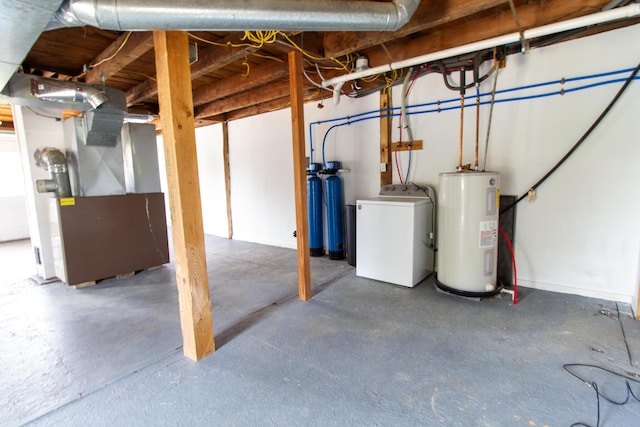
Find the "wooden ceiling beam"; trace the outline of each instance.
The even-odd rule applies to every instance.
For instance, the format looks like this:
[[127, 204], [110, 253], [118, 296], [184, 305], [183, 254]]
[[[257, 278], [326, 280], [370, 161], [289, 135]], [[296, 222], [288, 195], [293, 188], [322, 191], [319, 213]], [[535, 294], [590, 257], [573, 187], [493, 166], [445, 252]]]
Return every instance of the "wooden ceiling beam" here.
[[[246, 55], [257, 50], [257, 48], [248, 46], [239, 48], [231, 46], [231, 44], [239, 44], [239, 39], [238, 34], [234, 33], [215, 43], [221, 44], [224, 46], [214, 45], [209, 46], [201, 50], [198, 55], [198, 61], [191, 65], [191, 76], [192, 80], [224, 67], [242, 58]], [[128, 106], [145, 101], [156, 96], [158, 92], [156, 81], [149, 79], [133, 87], [126, 92], [126, 97]]]
[[11, 132], [15, 132], [14, 124], [13, 121], [0, 121], [0, 131]]
[[103, 51], [93, 59], [92, 64], [98, 64], [86, 73], [85, 82], [91, 84], [100, 83], [104, 80], [106, 81], [130, 64], [152, 49], [153, 49], [153, 34], [150, 32], [133, 32], [123, 34], [113, 42]]
[[13, 122], [13, 116], [12, 111], [11, 104], [0, 104], [0, 121], [3, 122]]
[[199, 90], [194, 96], [194, 105], [201, 105], [239, 93], [244, 92], [280, 79], [288, 77], [288, 72], [286, 64], [275, 62], [268, 62], [258, 66], [252, 67], [248, 76], [244, 76], [240, 74], [228, 78], [212, 84]]
[[281, 98], [289, 95], [289, 85], [287, 80], [277, 82], [230, 97], [208, 103], [196, 108], [195, 117], [199, 119], [203, 119], [237, 110]]
[[394, 32], [337, 32], [327, 33], [324, 38], [324, 52], [327, 57], [340, 57], [356, 51], [389, 42], [395, 39], [451, 22], [508, 3], [504, 0], [451, 0], [447, 1], [423, 1], [409, 23]]
[[[394, 62], [462, 45], [518, 31], [512, 12], [508, 9], [502, 12], [457, 25], [410, 40], [399, 40], [387, 45], [388, 50], [392, 52]], [[548, 0], [542, 4], [533, 3], [519, 6], [517, 10], [519, 21], [522, 27], [526, 29], [594, 13], [600, 10], [603, 5], [607, 4], [608, 0]], [[383, 49], [377, 49], [368, 53], [370, 66], [375, 67], [389, 62], [389, 57]]]
[[[294, 34], [286, 33], [294, 44], [295, 43], [298, 47], [303, 48], [306, 53], [315, 57], [323, 58], [324, 56], [323, 38], [320, 33], [309, 32], [311, 33], [304, 33]], [[280, 52], [288, 54], [291, 50], [296, 49], [288, 40], [281, 36], [271, 45], [271, 47], [280, 51]]]
[[[238, 109], [216, 116], [207, 118], [210, 120], [221, 121], [231, 121], [253, 116], [256, 115], [276, 111], [290, 107], [290, 93], [286, 93], [280, 98], [276, 98], [272, 100], [265, 102]], [[321, 100], [332, 99], [332, 93], [324, 91], [319, 91], [315, 93], [311, 92], [314, 88], [310, 87], [305, 87], [305, 103], [310, 102], [318, 102]]]
[[269, 112], [276, 111], [289, 107], [291, 105], [290, 100], [290, 94], [287, 92], [281, 97], [269, 101], [228, 112], [223, 116], [226, 120], [230, 121], [248, 117]]
[[198, 61], [194, 63], [191, 67], [192, 80], [207, 74], [211, 72], [226, 66], [241, 59], [245, 56], [259, 49], [256, 47], [251, 46], [235, 47], [230, 45], [240, 43], [237, 33], [224, 38], [220, 43], [226, 46], [211, 45], [199, 52]]
[[156, 80], [149, 79], [133, 87], [126, 92], [126, 98], [127, 106], [131, 106], [148, 100], [154, 97], [158, 94], [158, 89]]

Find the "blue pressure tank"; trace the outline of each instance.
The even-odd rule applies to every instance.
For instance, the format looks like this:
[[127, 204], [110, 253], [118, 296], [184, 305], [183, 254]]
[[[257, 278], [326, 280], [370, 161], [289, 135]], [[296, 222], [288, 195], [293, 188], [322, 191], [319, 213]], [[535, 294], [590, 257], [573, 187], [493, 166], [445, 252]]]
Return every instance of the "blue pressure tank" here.
[[345, 258], [343, 231], [343, 197], [342, 182], [341, 178], [337, 176], [337, 172], [340, 167], [339, 162], [328, 162], [324, 173], [329, 175], [325, 180], [327, 213], [328, 245], [329, 258], [332, 260], [340, 260]]
[[324, 255], [324, 250], [323, 243], [324, 239], [323, 220], [323, 213], [322, 180], [317, 176], [317, 172], [321, 169], [321, 165], [317, 163], [312, 163], [307, 170], [307, 176], [308, 215], [309, 237], [310, 255], [315, 257]]

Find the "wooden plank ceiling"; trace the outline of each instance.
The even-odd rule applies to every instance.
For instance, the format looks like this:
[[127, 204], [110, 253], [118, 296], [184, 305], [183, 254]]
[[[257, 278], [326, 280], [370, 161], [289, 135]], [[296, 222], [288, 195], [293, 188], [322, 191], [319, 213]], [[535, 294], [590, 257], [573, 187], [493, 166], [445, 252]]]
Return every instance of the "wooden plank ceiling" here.
[[[192, 32], [189, 37], [197, 54], [191, 66], [194, 107], [198, 126], [216, 122], [232, 120], [287, 107], [291, 104], [288, 82], [287, 55], [293, 49], [304, 49], [304, 64], [309, 80], [305, 80], [304, 97], [307, 102], [331, 97], [331, 92], [318, 88], [310, 80], [319, 83], [322, 77], [328, 78], [352, 71], [357, 56], [366, 55], [372, 67], [493, 37], [597, 12], [611, 4], [623, 4], [629, 2], [605, 0], [513, 0], [516, 14], [512, 11], [508, 0], [424, 0], [409, 23], [397, 32], [315, 32], [295, 33], [273, 32]], [[27, 73], [110, 86], [125, 91], [130, 113], [158, 114], [158, 103], [152, 32], [115, 32], [85, 27], [54, 30], [42, 34], [25, 59], [22, 70]], [[343, 90], [354, 96], [382, 88], [397, 76], [387, 75], [368, 81], [359, 81], [357, 90], [346, 84]], [[581, 33], [571, 33], [572, 38], [638, 22], [636, 19], [589, 29]], [[5, 128], [11, 128], [10, 110], [5, 106], [0, 111], [0, 120]]]

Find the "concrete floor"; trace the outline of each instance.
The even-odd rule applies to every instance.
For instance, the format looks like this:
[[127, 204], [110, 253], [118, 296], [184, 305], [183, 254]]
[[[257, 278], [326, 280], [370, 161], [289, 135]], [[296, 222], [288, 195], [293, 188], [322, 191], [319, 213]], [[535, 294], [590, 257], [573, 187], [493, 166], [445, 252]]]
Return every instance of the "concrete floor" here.
[[[565, 426], [581, 421], [596, 426], [596, 395], [593, 389], [563, 370], [563, 363], [590, 363], [633, 377], [639, 374], [640, 323], [629, 318], [629, 305], [589, 298], [523, 289], [518, 306], [502, 298], [475, 302], [436, 292], [429, 278], [413, 290], [357, 277], [349, 264], [321, 258], [312, 258], [313, 300], [304, 303], [297, 299], [295, 251], [206, 236], [206, 245], [217, 352], [197, 364], [182, 356], [177, 297], [172, 264], [122, 280], [106, 280], [93, 287], [77, 290], [58, 281], [44, 286], [29, 278], [33, 273], [29, 241], [0, 244], [0, 425], [71, 426], [157, 425], [302, 426]], [[633, 426], [640, 420], [640, 402], [634, 401], [624, 406], [601, 403], [601, 426]], [[622, 401], [626, 392], [624, 379], [582, 367], [580, 374], [597, 383], [601, 392]], [[632, 389], [640, 398], [640, 383], [630, 381]]]

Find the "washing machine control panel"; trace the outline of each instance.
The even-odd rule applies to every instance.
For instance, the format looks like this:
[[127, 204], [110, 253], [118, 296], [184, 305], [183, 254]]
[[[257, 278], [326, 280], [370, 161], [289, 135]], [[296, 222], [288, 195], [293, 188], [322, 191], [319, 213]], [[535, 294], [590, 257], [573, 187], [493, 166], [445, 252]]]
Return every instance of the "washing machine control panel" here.
[[422, 186], [411, 183], [408, 184], [392, 184], [386, 185], [382, 187], [379, 193], [380, 196], [410, 197], [427, 197], [428, 193], [428, 186]]

